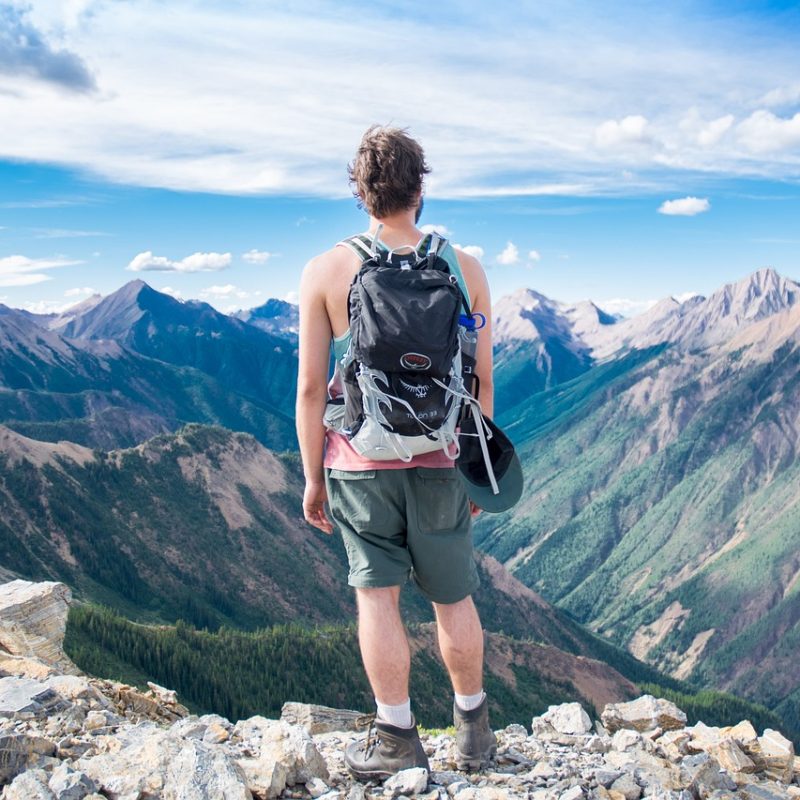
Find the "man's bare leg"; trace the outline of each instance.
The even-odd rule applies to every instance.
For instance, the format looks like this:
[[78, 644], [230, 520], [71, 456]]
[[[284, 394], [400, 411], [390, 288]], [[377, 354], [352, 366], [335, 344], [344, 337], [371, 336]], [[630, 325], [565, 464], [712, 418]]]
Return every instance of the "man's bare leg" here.
[[365, 670], [376, 700], [381, 703], [392, 706], [407, 702], [409, 695], [410, 649], [399, 609], [400, 586], [384, 588], [357, 588], [359, 642]]
[[460, 695], [474, 695], [480, 693], [483, 687], [483, 633], [479, 617], [471, 597], [471, 595], [458, 602], [451, 604], [433, 604], [437, 622], [439, 647], [452, 682], [454, 691]]

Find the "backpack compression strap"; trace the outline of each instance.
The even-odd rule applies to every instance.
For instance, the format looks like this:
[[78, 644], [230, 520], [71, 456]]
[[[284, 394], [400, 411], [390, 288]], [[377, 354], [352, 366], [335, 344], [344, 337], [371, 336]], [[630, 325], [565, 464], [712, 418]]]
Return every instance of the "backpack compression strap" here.
[[[338, 242], [336, 246], [345, 246], [356, 254], [363, 262], [380, 254], [378, 241], [382, 225], [380, 225], [373, 237], [363, 234], [354, 235]], [[433, 262], [436, 256], [441, 254], [447, 246], [447, 240], [435, 233], [425, 235], [414, 250], [417, 255], [426, 255]], [[390, 256], [394, 251], [389, 251]]]

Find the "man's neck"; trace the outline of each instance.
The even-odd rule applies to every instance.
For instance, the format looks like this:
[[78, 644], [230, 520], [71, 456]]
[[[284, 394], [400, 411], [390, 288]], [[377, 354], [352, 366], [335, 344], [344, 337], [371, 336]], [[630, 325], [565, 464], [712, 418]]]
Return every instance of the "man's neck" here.
[[411, 209], [406, 211], [400, 212], [381, 218], [370, 217], [369, 233], [374, 235], [379, 225], [383, 225], [380, 234], [380, 240], [390, 248], [398, 248], [405, 245], [415, 246], [423, 235], [414, 223], [415, 209]]

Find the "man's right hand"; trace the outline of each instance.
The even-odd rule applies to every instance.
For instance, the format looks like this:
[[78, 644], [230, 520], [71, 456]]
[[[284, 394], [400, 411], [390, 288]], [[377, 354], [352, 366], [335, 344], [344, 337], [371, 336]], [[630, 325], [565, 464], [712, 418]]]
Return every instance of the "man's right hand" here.
[[311, 525], [328, 534], [333, 534], [333, 527], [325, 512], [324, 504], [327, 500], [327, 493], [324, 481], [307, 481], [304, 492], [303, 505], [304, 518]]

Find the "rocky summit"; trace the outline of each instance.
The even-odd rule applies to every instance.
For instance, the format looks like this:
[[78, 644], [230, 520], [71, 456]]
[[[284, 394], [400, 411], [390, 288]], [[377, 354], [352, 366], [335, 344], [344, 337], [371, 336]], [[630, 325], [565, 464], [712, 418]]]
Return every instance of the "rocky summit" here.
[[[0, 782], [3, 800], [256, 800], [267, 798], [322, 798], [329, 800], [416, 798], [465, 800], [527, 798], [534, 800], [636, 800], [643, 798], [771, 800], [800, 796], [800, 764], [791, 742], [772, 729], [758, 734], [748, 720], [727, 728], [688, 724], [684, 713], [668, 701], [646, 695], [631, 702], [607, 705], [599, 720], [592, 720], [578, 702], [552, 706], [526, 727], [518, 723], [497, 731], [499, 747], [495, 762], [484, 772], [466, 773], [455, 770], [454, 737], [447, 731], [427, 731], [421, 736], [433, 770], [408, 769], [380, 784], [358, 784], [346, 773], [342, 749], [362, 732], [370, 718], [355, 712], [287, 702], [279, 720], [255, 716], [235, 723], [216, 715], [194, 716], [181, 705], [175, 693], [151, 683], [146, 691], [114, 682], [65, 672], [66, 661], [61, 648], [69, 592], [59, 583], [26, 584], [17, 581], [0, 586], [0, 597], [14, 597], [0, 605], [0, 629], [15, 631], [0, 657]], [[35, 625], [26, 648], [25, 619]]]

